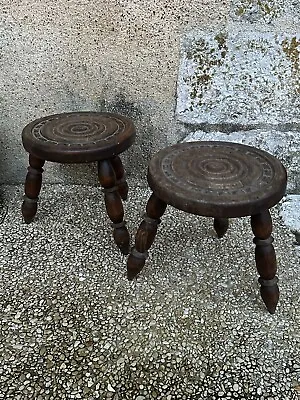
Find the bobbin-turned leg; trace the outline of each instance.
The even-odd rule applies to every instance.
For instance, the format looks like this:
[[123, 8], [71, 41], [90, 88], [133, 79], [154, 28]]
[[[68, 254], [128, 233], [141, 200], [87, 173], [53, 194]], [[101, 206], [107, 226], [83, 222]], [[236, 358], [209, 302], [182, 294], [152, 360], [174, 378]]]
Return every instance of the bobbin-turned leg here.
[[126, 181], [125, 173], [123, 165], [121, 160], [119, 156], [117, 156], [110, 160], [116, 175], [116, 185], [118, 189], [120, 195], [123, 200], [127, 200], [128, 192], [128, 185]]
[[136, 235], [135, 242], [135, 246], [132, 250], [129, 256], [127, 264], [127, 275], [129, 280], [131, 280], [141, 271], [144, 266], [147, 255], [147, 251], [151, 246], [154, 241], [157, 231], [157, 227], [160, 222], [160, 218], [165, 211], [167, 204], [161, 200], [153, 193], [149, 199], [147, 205], [146, 209], [146, 213], [143, 220], [140, 225]]
[[35, 215], [36, 215], [38, 198], [40, 191], [42, 183], [42, 179], [43, 167], [45, 160], [37, 158], [30, 154], [29, 157], [29, 164], [28, 171], [26, 176], [25, 185], [25, 191], [24, 200], [22, 206], [22, 214], [25, 222], [29, 223], [33, 220]]
[[261, 296], [269, 312], [272, 314], [274, 313], [279, 299], [278, 278], [275, 276], [277, 269], [276, 257], [273, 245], [272, 246], [273, 238], [271, 235], [272, 231], [272, 220], [268, 209], [258, 214], [251, 216], [251, 224], [254, 235], [255, 235], [254, 242], [256, 244], [255, 253], [256, 266], [260, 276], [259, 281], [261, 285]]
[[104, 160], [102, 161], [98, 161], [98, 175], [101, 186], [102, 185], [105, 196], [105, 202], [106, 208], [108, 215], [112, 222], [112, 226], [114, 230], [113, 235], [115, 242], [120, 249], [123, 254], [129, 254], [129, 249], [130, 237], [127, 229], [125, 225], [125, 221], [123, 220], [124, 212], [121, 198], [118, 189], [116, 185], [116, 175], [112, 163], [108, 160]]
[[214, 218], [214, 228], [217, 234], [218, 238], [222, 238], [225, 234], [227, 231], [229, 225], [229, 221], [228, 218]]

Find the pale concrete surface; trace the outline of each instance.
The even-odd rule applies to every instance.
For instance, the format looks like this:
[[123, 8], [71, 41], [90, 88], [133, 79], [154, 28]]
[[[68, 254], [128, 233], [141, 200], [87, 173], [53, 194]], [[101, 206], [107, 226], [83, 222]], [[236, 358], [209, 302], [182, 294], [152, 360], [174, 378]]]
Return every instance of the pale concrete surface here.
[[[297, 400], [300, 388], [299, 247], [294, 245], [294, 237], [282, 223], [276, 206], [272, 211], [274, 223], [274, 244], [278, 259], [281, 296], [275, 315], [269, 315], [260, 299], [249, 218], [231, 220], [231, 226], [225, 237], [218, 241], [213, 232], [211, 219], [192, 216], [169, 207], [162, 220], [157, 238], [150, 252], [146, 267], [135, 282], [129, 283], [126, 278], [126, 259], [120, 255], [113, 242], [101, 192], [98, 187], [43, 185], [37, 218], [31, 225], [24, 225], [20, 212], [23, 190], [23, 186], [2, 186], [2, 200], [0, 232], [1, 249], [0, 262], [1, 329], [0, 344], [0, 398], [10, 400], [106, 399], [123, 400], [172, 399], [203, 400], [209, 399]], [[144, 211], [149, 192], [144, 183], [130, 179], [130, 197], [125, 207], [129, 230], [133, 236]]]

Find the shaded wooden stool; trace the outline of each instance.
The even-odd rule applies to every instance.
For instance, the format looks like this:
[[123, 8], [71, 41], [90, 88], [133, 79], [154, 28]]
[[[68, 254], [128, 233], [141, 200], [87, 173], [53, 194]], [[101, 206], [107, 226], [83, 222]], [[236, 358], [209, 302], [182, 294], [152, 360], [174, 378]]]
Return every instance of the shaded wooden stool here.
[[259, 281], [261, 285], [261, 296], [270, 313], [274, 313], [279, 298], [278, 279], [275, 275], [277, 270], [275, 253], [272, 243], [272, 222], [269, 209], [280, 201], [285, 192], [287, 180], [286, 171], [280, 162], [270, 154], [252, 147], [228, 142], [195, 142], [178, 144], [161, 150], [151, 159], [148, 170], [148, 183], [153, 192], [148, 202], [144, 219], [140, 225], [135, 240], [135, 246], [128, 258], [127, 271], [130, 281], [143, 269], [148, 251], [154, 240], [160, 220], [168, 204], [178, 209], [194, 214], [214, 218], [214, 227], [219, 238], [226, 233], [228, 226], [228, 218], [247, 216], [251, 216], [251, 224], [254, 235], [256, 265], [260, 276]]
[[135, 129], [133, 123], [127, 118], [116, 114], [95, 112], [76, 112], [53, 115], [38, 119], [30, 123], [23, 129], [22, 136], [24, 148], [29, 154], [29, 165], [25, 183], [25, 194], [22, 206], [22, 213], [26, 223], [31, 223], [37, 211], [37, 202], [42, 183], [42, 176], [45, 160], [61, 163], [88, 163], [97, 161], [99, 181], [103, 188], [107, 213], [112, 222], [114, 239], [117, 245], [124, 254], [129, 254], [129, 234], [125, 225], [122, 201], [127, 199], [128, 187], [125, 178], [123, 165], [118, 155], [131, 146], [135, 139]]

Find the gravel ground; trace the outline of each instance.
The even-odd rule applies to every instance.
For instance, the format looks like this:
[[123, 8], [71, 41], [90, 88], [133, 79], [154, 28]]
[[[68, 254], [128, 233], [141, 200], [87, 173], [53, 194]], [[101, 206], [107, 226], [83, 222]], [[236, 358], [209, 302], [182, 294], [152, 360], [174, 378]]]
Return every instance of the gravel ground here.
[[[233, 219], [226, 237], [220, 240], [213, 233], [211, 219], [189, 215], [169, 207], [165, 215], [145, 268], [136, 281], [129, 283], [126, 278], [126, 258], [121, 255], [112, 241], [110, 224], [106, 215], [101, 191], [97, 187], [44, 185], [35, 222], [29, 225], [23, 224], [20, 211], [23, 191], [23, 186], [2, 186], [3, 201], [0, 207], [1, 272], [0, 289], [0, 399], [35, 399], [39, 400], [62, 399], [128, 399], [132, 400], [163, 399], [260, 399], [279, 400], [300, 398], [300, 364], [299, 269], [300, 247], [295, 245], [295, 236], [282, 224], [277, 208], [273, 208], [275, 247], [278, 259], [281, 296], [275, 315], [269, 315], [260, 299], [249, 218]], [[133, 236], [138, 225], [150, 192], [132, 179], [130, 197], [125, 207], [130, 232]]]

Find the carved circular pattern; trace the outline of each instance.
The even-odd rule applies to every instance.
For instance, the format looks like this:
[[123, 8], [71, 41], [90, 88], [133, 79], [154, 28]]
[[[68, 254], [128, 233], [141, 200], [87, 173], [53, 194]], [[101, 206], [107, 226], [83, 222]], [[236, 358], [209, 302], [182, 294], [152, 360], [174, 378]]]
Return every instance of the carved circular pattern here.
[[255, 149], [242, 152], [236, 147], [221, 146], [214, 144], [209, 144], [204, 146], [200, 144], [193, 144], [193, 146], [178, 148], [164, 157], [161, 162], [162, 170], [166, 178], [176, 185], [178, 185], [188, 191], [196, 192], [200, 195], [215, 193], [221, 195], [226, 191], [226, 195], [230, 194], [237, 195], [258, 191], [262, 185], [265, 186], [272, 182], [274, 175], [273, 168], [264, 155]]
[[128, 118], [118, 114], [106, 112], [87, 112], [81, 112], [65, 113], [47, 116], [33, 121], [24, 127], [22, 134], [22, 139], [25, 150], [30, 154], [41, 159], [55, 162], [66, 163], [87, 163], [111, 158], [123, 152], [133, 144], [135, 139], [135, 128], [133, 122]]
[[238, 216], [247, 215], [264, 206], [268, 208], [277, 203], [283, 195], [286, 185], [286, 171], [279, 161], [269, 154], [253, 147], [227, 142], [193, 142], [179, 144], [166, 148], [155, 154], [150, 163], [148, 173], [148, 181], [155, 194], [165, 202], [185, 211], [214, 216]]
[[124, 130], [125, 126], [124, 122], [115, 116], [102, 116], [100, 120], [98, 115], [80, 113], [65, 115], [64, 118], [57, 116], [53, 118], [45, 119], [32, 127], [32, 134], [34, 138], [39, 141], [48, 142], [54, 145], [62, 144], [69, 147], [76, 146], [85, 146], [98, 143], [102, 141], [108, 141]]

